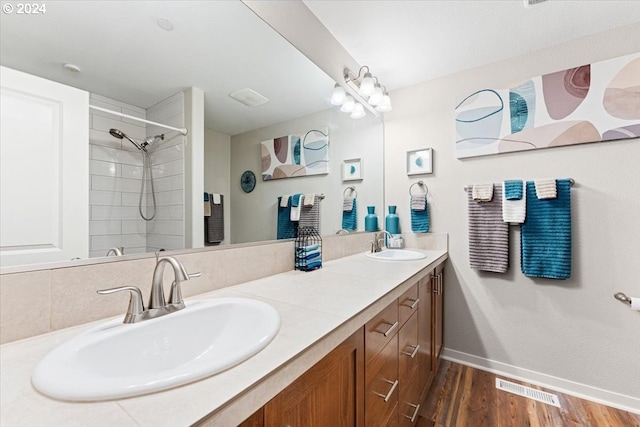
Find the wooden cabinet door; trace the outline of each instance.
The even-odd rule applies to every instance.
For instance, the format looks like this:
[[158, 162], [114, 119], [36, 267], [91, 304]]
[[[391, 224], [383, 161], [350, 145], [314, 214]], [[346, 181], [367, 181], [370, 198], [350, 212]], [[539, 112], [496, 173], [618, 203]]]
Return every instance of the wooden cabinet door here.
[[433, 280], [433, 331], [433, 369], [436, 373], [443, 343], [443, 303], [444, 281], [444, 264], [441, 264], [435, 268], [435, 274]]
[[422, 397], [426, 393], [432, 374], [432, 284], [433, 273], [429, 273], [419, 281], [418, 285], [419, 295], [418, 322], [418, 342], [419, 346], [418, 356], [418, 370], [419, 382], [422, 388]]
[[269, 427], [273, 426], [308, 427], [323, 427], [328, 426], [343, 427], [364, 426], [364, 349], [363, 330], [361, 329], [340, 345], [264, 406], [264, 426]]

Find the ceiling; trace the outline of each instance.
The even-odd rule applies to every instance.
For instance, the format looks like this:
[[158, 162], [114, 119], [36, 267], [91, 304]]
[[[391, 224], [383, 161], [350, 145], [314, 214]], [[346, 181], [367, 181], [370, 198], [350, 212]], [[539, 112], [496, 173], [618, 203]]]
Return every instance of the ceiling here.
[[[334, 82], [323, 72], [239, 1], [46, 1], [46, 13], [35, 16], [0, 13], [0, 64], [134, 105], [145, 109], [178, 92], [193, 86], [205, 91], [205, 126], [228, 135], [233, 135], [330, 108], [329, 98]], [[243, 88], [251, 88], [269, 99], [267, 104], [250, 108], [230, 98], [229, 94]], [[161, 18], [170, 20], [174, 26], [173, 31], [164, 31], [156, 22]], [[71, 73], [63, 69], [64, 62], [80, 66], [81, 73]]]
[[592, 0], [551, 0], [526, 8], [523, 0], [484, 0], [362, 1], [303, 0], [307, 6], [360, 64], [367, 65], [389, 90], [400, 88], [558, 44], [584, 36], [630, 24], [640, 22], [640, 1]]
[[[0, 64], [145, 108], [189, 87], [197, 87], [205, 91], [205, 127], [233, 135], [328, 108], [332, 80], [237, 0], [218, 1], [49, 1], [45, 14], [28, 16], [0, 13]], [[483, 1], [478, 0], [456, 1], [357, 1], [305, 0], [306, 4], [357, 61], [370, 66], [373, 73], [391, 90], [539, 49], [590, 34], [640, 21], [640, 1], [549, 1], [526, 9], [521, 0]], [[271, 100], [262, 106], [249, 108], [229, 98], [229, 93], [249, 87]], [[174, 30], [169, 32], [156, 25], [160, 17], [173, 22]], [[80, 66], [81, 73], [70, 73], [61, 67], [65, 62]]]

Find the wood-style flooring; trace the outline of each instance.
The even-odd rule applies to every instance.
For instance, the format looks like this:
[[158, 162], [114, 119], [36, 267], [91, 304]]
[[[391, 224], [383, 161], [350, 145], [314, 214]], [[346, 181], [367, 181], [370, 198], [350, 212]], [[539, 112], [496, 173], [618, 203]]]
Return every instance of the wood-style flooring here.
[[555, 394], [559, 397], [561, 408], [539, 402], [504, 391], [496, 389], [495, 384], [496, 375], [488, 372], [444, 360], [441, 361], [416, 427], [518, 427], [525, 426], [548, 427], [640, 427], [640, 416], [610, 407], [500, 376], [506, 380]]

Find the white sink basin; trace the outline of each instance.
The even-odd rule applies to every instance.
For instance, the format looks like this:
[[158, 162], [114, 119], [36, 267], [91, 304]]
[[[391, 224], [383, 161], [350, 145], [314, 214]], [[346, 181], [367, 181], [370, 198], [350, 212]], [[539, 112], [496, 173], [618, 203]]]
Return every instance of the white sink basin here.
[[380, 252], [373, 253], [369, 252], [364, 253], [366, 256], [371, 258], [380, 260], [401, 261], [407, 261], [423, 259], [427, 257], [427, 255], [423, 253], [416, 251], [405, 249], [387, 249]]
[[280, 326], [280, 316], [272, 306], [256, 300], [240, 298], [220, 298], [192, 302], [183, 310], [162, 317], [133, 324], [124, 324], [119, 320], [110, 321], [87, 331], [54, 349], [41, 360], [32, 373], [32, 384], [40, 392], [56, 399], [76, 401], [104, 400], [134, 396], [171, 388], [204, 378], [229, 368], [253, 356], [265, 347], [276, 335]]

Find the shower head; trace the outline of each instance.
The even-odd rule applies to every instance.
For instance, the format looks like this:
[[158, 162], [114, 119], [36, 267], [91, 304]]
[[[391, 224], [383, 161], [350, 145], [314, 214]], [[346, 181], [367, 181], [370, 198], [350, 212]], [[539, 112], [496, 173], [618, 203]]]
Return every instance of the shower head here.
[[165, 134], [159, 134], [161, 135], [150, 136], [146, 138], [142, 144], [141, 144], [143, 148], [145, 148], [157, 142], [163, 141], [165, 138]]
[[118, 129], [112, 128], [108, 131], [112, 136], [116, 138], [121, 139], [125, 138], [131, 142], [134, 146], [140, 150], [141, 150], [145, 149], [139, 144], [129, 137], [123, 132]]

